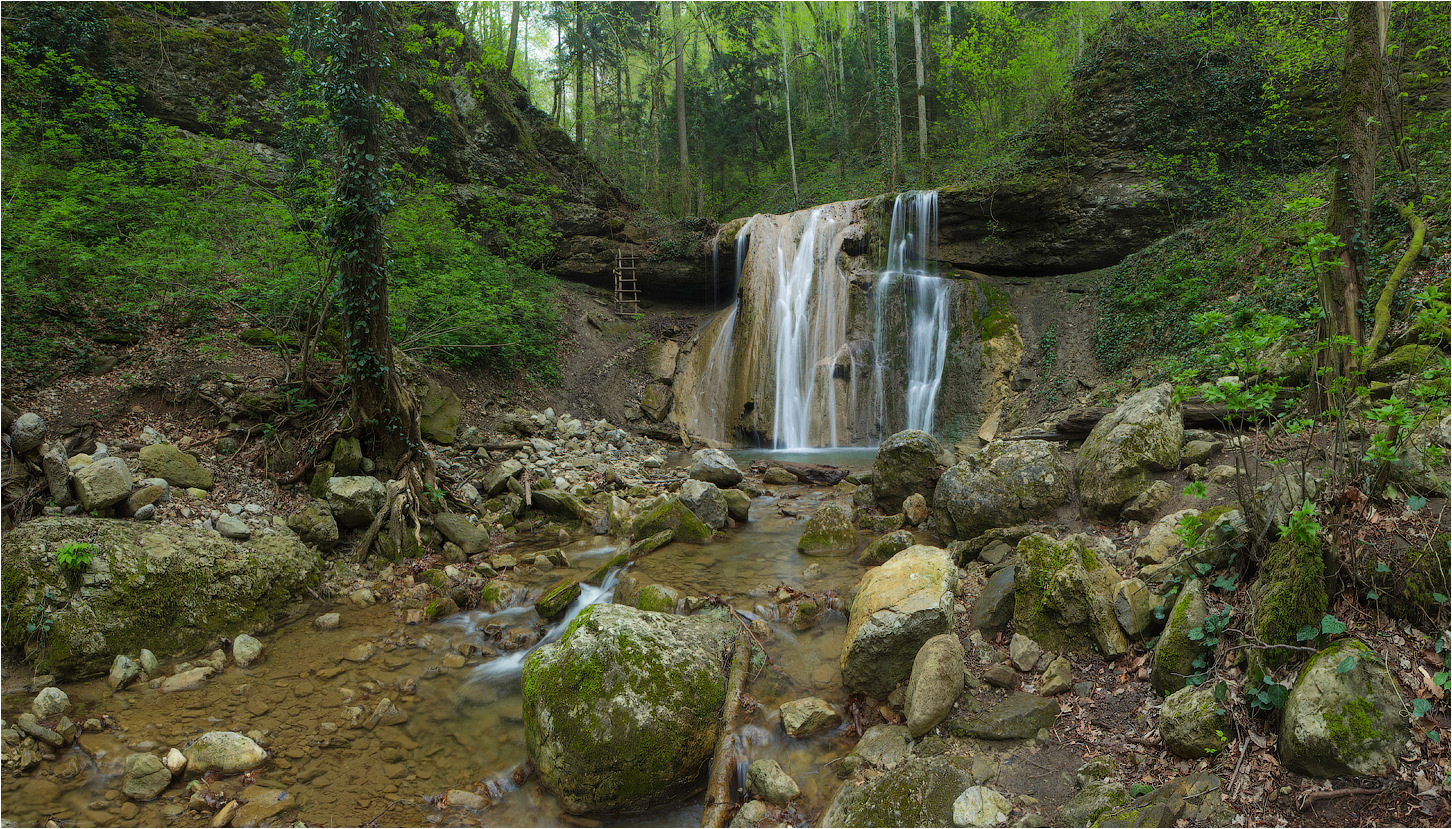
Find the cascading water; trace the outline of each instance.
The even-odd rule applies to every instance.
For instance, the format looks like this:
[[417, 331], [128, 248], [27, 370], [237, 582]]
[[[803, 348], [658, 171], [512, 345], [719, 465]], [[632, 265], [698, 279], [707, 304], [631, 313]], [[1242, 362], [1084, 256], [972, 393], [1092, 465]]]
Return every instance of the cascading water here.
[[[842, 334], [831, 330], [812, 309], [833, 309], [839, 304], [840, 281], [819, 275], [819, 240], [831, 237], [831, 220], [824, 220], [824, 211], [819, 209], [812, 212], [790, 254], [786, 238], [778, 239], [775, 294], [772, 309], [772, 329], [775, 333], [775, 401], [774, 448], [797, 449], [811, 446], [810, 433], [819, 388], [818, 365], [822, 354], [832, 355]], [[835, 394], [827, 393], [825, 403], [828, 408], [828, 445], [837, 446]]]
[[[936, 257], [938, 206], [936, 191], [913, 191], [896, 196], [891, 220], [887, 264], [874, 288], [875, 310], [874, 343], [877, 358], [874, 374], [879, 422], [887, 428], [885, 406], [891, 368], [888, 355], [901, 353], [905, 358], [902, 370], [906, 385], [903, 390], [906, 428], [933, 432], [934, 414], [945, 363], [950, 329], [951, 281], [933, 275], [930, 270]], [[899, 349], [897, 339], [905, 338], [904, 348]]]

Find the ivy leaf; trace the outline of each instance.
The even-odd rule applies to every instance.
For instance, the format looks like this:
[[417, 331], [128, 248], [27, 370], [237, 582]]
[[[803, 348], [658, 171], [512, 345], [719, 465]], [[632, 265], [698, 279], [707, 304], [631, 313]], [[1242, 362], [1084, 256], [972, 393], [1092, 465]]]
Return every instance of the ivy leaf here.
[[1414, 718], [1419, 718], [1426, 715], [1433, 707], [1431, 702], [1425, 699], [1420, 698], [1412, 699], [1412, 710]]
[[1343, 633], [1348, 628], [1345, 624], [1335, 619], [1330, 613], [1324, 615], [1320, 625], [1322, 633], [1328, 636], [1333, 636]]
[[1374, 590], [1370, 590], [1367, 594], [1367, 599], [1374, 602], [1379, 600], [1379, 592]]
[[1227, 591], [1234, 591], [1238, 578], [1238, 574], [1229, 574], [1218, 578], [1212, 582], [1211, 587]]
[[1356, 660], [1354, 656], [1348, 656], [1340, 662], [1336, 669], [1336, 673], [1339, 675], [1347, 673], [1354, 669]]
[[1375, 572], [1379, 574], [1386, 574], [1391, 572], [1391, 568], [1383, 562], [1378, 562], [1375, 568]]
[[1448, 602], [1448, 596], [1444, 594], [1440, 593], [1433, 593], [1432, 596], [1435, 602], [1444, 604]]
[[1316, 638], [1320, 633], [1314, 625], [1305, 625], [1298, 630], [1296, 636], [1297, 641], [1308, 641]]
[[1195, 563], [1195, 568], [1201, 575], [1205, 575], [1213, 569], [1213, 566], [1207, 562]]
[[1199, 641], [1204, 639], [1205, 635], [1205, 631], [1201, 628], [1196, 628], [1187, 632], [1187, 638], [1193, 641]]
[[1427, 498], [1420, 496], [1408, 496], [1406, 503], [1406, 509], [1411, 512], [1418, 512], [1426, 506]]

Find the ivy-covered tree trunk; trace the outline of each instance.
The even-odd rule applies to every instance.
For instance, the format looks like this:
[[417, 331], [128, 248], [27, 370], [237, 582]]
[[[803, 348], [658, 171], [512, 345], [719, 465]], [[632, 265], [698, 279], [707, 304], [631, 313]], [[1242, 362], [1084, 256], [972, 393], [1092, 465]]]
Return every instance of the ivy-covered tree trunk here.
[[380, 50], [382, 5], [375, 2], [340, 2], [337, 6], [337, 43], [333, 63], [331, 98], [338, 132], [339, 152], [335, 205], [330, 234], [340, 265], [338, 304], [343, 320], [346, 376], [352, 392], [351, 429], [374, 438], [385, 455], [400, 460], [422, 449], [418, 406], [395, 367], [389, 323], [387, 277], [387, 244], [382, 219], [393, 204], [387, 194], [382, 149], [382, 99], [380, 95], [381, 72], [388, 62]]
[[1329, 210], [1328, 229], [1338, 236], [1341, 244], [1318, 274], [1318, 292], [1325, 317], [1322, 324], [1323, 344], [1317, 354], [1317, 382], [1313, 383], [1313, 409], [1330, 405], [1331, 384], [1338, 380], [1354, 381], [1360, 370], [1352, 351], [1363, 341], [1357, 312], [1367, 263], [1367, 227], [1374, 193], [1382, 75], [1381, 27], [1385, 18], [1378, 9], [1385, 3], [1348, 3], [1346, 44], [1337, 130], [1340, 154], [1336, 164], [1336, 176]]

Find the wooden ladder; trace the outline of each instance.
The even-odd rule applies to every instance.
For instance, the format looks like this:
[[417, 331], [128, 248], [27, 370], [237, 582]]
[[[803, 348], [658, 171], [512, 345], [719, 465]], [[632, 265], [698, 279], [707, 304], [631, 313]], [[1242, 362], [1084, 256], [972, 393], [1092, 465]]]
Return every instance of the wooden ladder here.
[[634, 316], [639, 313], [639, 295], [635, 254], [620, 247], [617, 251], [617, 258], [614, 270], [615, 280], [615, 298], [617, 314]]

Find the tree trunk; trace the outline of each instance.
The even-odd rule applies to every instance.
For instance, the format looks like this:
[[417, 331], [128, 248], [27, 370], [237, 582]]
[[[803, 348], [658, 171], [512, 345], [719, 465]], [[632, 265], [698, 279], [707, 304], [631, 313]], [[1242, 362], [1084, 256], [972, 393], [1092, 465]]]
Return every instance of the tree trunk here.
[[575, 142], [579, 148], [584, 149], [584, 45], [583, 22], [583, 3], [577, 0], [575, 4], [575, 26], [576, 30], [575, 59], [576, 76], [575, 81], [575, 110], [576, 114], [575, 131]]
[[1312, 387], [1314, 411], [1334, 406], [1331, 383], [1339, 379], [1355, 383], [1360, 370], [1352, 352], [1363, 340], [1357, 312], [1367, 263], [1367, 225], [1374, 195], [1382, 68], [1380, 25], [1384, 20], [1379, 3], [1348, 3], [1346, 45], [1337, 128], [1340, 153], [1336, 163], [1336, 178], [1329, 210], [1328, 229], [1339, 237], [1340, 246], [1318, 272], [1318, 292], [1324, 315]]
[[516, 53], [519, 17], [521, 4], [520, 0], [514, 0], [511, 5], [510, 32], [508, 48], [506, 58], [506, 70], [508, 74], [512, 74]]
[[890, 100], [893, 123], [891, 129], [892, 153], [892, 176], [895, 188], [897, 182], [903, 181], [902, 164], [903, 160], [902, 115], [896, 33], [896, 1], [887, 2], [887, 29], [889, 60], [891, 75]]
[[921, 166], [921, 183], [926, 187], [930, 179], [930, 165], [927, 148], [928, 128], [926, 105], [925, 60], [921, 24], [921, 0], [913, 0], [912, 10], [914, 35], [914, 47], [916, 59], [916, 90], [920, 162]]
[[395, 367], [389, 323], [386, 238], [382, 220], [388, 208], [382, 134], [381, 68], [387, 63], [381, 52], [380, 7], [373, 3], [341, 2], [337, 7], [340, 40], [333, 106], [340, 151], [336, 196], [337, 209], [330, 234], [340, 262], [339, 305], [342, 317], [346, 375], [353, 394], [351, 424], [355, 431], [373, 437], [387, 456], [402, 458], [422, 449], [418, 406]]
[[786, 32], [781, 2], [778, 5], [780, 27], [781, 31], [784, 93], [784, 108], [786, 119], [789, 155], [793, 193], [793, 208], [800, 207], [800, 196], [795, 161], [794, 142], [791, 113], [791, 97], [788, 62]]
[[675, 91], [679, 157], [682, 216], [689, 216], [691, 212], [691, 195], [690, 168], [688, 150], [687, 123], [685, 108], [685, 90], [683, 49], [684, 43], [684, 27], [680, 19], [680, 0], [672, 0], [672, 17], [675, 28], [674, 35], [675, 69]]

